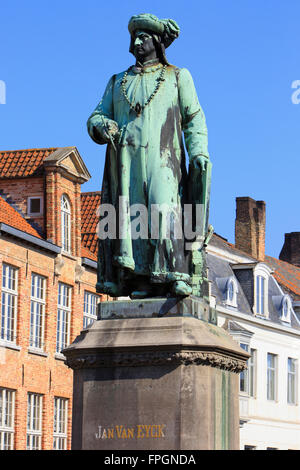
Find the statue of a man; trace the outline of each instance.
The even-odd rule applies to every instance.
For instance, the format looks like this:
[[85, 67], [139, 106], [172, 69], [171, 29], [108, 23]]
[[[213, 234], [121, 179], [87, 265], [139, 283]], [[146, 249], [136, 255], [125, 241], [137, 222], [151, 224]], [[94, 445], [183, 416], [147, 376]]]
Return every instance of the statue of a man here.
[[[158, 237], [153, 237], [151, 225], [154, 217], [151, 209], [160, 205], [183, 208], [185, 203], [198, 202], [208, 197], [201, 182], [210, 163], [207, 147], [207, 131], [204, 114], [200, 106], [192, 78], [188, 70], [170, 65], [166, 59], [165, 50], [179, 35], [179, 27], [173, 19], [160, 20], [152, 14], [142, 14], [131, 17], [128, 27], [131, 36], [130, 49], [137, 62], [127, 70], [113, 76], [109, 81], [102, 99], [88, 120], [88, 133], [97, 144], [108, 144], [103, 180], [101, 205], [111, 204], [116, 210], [118, 223], [128, 227], [127, 235], [122, 237], [116, 235], [116, 239], [100, 237], [98, 255], [98, 274], [97, 291], [114, 296], [130, 295], [133, 299], [170, 294], [174, 296], [186, 296], [192, 293], [190, 252], [185, 250], [185, 237], [175, 237], [173, 228], [166, 239], [160, 224], [157, 231]], [[144, 207], [148, 210], [146, 218], [141, 219], [147, 226], [140, 238], [130, 236], [130, 223], [133, 214], [127, 211], [128, 217], [119, 216], [124, 207]], [[189, 172], [187, 171], [182, 132], [189, 159]], [[161, 216], [159, 224], [165, 222]]]

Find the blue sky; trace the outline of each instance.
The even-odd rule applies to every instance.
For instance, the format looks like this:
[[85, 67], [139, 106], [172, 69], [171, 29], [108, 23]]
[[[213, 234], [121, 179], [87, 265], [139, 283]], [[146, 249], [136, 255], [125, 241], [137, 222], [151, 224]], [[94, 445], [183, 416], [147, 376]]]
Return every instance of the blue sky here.
[[300, 80], [299, 59], [299, 28], [300, 0], [209, 0], [171, 1], [115, 0], [111, 2], [72, 0], [23, 0], [9, 0], [0, 6], [0, 80], [6, 84], [6, 104], [0, 104], [0, 150], [76, 145], [92, 176], [91, 180], [82, 186], [83, 191], [101, 190], [105, 148], [97, 145], [89, 138], [86, 129], [86, 120], [98, 102], [111, 75], [125, 69], [134, 62], [129, 49], [128, 19], [135, 13], [150, 12], [161, 18], [174, 18], [181, 28], [181, 35], [167, 50], [168, 60], [175, 65], [188, 68], [193, 76], [200, 102], [206, 115], [209, 135], [209, 151], [213, 165], [210, 220], [217, 232], [234, 243], [235, 197], [246, 196], [265, 201], [267, 206], [266, 252], [278, 258], [283, 242], [285, 232], [300, 231], [299, 208], [300, 104], [292, 104], [292, 81]]

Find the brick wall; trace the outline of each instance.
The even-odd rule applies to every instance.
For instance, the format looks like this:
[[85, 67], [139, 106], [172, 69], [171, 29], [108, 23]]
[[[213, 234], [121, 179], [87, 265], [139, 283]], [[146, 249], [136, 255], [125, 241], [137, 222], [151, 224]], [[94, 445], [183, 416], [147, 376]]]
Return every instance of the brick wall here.
[[[15, 449], [26, 449], [27, 392], [33, 392], [43, 395], [43, 434], [42, 445], [43, 449], [52, 449], [53, 443], [53, 418], [54, 396], [68, 398], [68, 448], [70, 448], [71, 440], [71, 420], [73, 372], [64, 364], [63, 360], [56, 358], [56, 345], [57, 311], [58, 293], [58, 282], [63, 282], [72, 287], [72, 300], [70, 342], [72, 342], [79, 333], [83, 325], [83, 303], [85, 290], [95, 293], [96, 273], [93, 269], [85, 269], [80, 283], [75, 283], [75, 268], [76, 260], [63, 256], [65, 263], [59, 277], [54, 275], [54, 256], [49, 253], [39, 251], [12, 238], [2, 238], [0, 244], [0, 264], [5, 263], [18, 267], [18, 316], [16, 345], [20, 350], [11, 349], [0, 345], [0, 387], [8, 388], [16, 390], [15, 424]], [[46, 295], [44, 356], [29, 351], [31, 273], [40, 274], [46, 278], [47, 287]], [[1, 268], [0, 281], [2, 286], [2, 270]]]
[[[75, 279], [75, 270], [81, 263], [81, 180], [64, 169], [54, 165], [46, 168], [44, 176], [4, 180], [0, 180], [0, 189], [25, 215], [27, 211], [27, 196], [44, 195], [44, 215], [38, 222], [45, 231], [45, 239], [51, 239], [54, 244], [61, 246], [61, 196], [67, 194], [71, 208], [71, 252], [57, 255], [49, 251], [43, 250], [18, 238], [10, 237], [2, 234], [0, 238], [0, 286], [2, 286], [2, 263], [10, 264], [18, 269], [18, 282], [17, 337], [15, 343], [8, 345], [0, 339], [0, 387], [15, 390], [15, 411], [14, 448], [20, 450], [26, 449], [27, 403], [27, 396], [29, 392], [43, 395], [43, 420], [42, 449], [53, 449], [53, 441], [54, 397], [60, 397], [68, 400], [68, 449], [71, 445], [71, 425], [73, 373], [64, 363], [63, 358], [56, 353], [58, 290], [59, 282], [65, 283], [72, 288], [71, 302], [70, 344], [76, 338], [83, 326], [84, 290], [95, 293], [96, 269], [85, 267], [79, 281]], [[46, 278], [46, 292], [44, 342], [43, 352], [33, 351], [29, 344], [30, 328], [31, 283], [32, 273], [38, 274]], [[56, 262], [58, 258], [64, 262], [57, 272]]]
[[242, 251], [259, 260], [260, 261], [264, 261], [265, 255], [265, 236], [266, 220], [265, 201], [256, 201], [249, 197], [237, 197], [236, 202], [235, 238], [235, 246]]
[[28, 213], [28, 209], [27, 205], [28, 197], [35, 196], [42, 197], [44, 203], [44, 181], [43, 177], [33, 177], [29, 178], [3, 179], [0, 179], [0, 190], [4, 192], [5, 197], [7, 197], [12, 201], [14, 206], [29, 220], [35, 222], [43, 232], [45, 228], [44, 225], [44, 217], [29, 217]]
[[300, 232], [292, 232], [290, 233], [286, 233], [285, 235], [285, 239], [284, 244], [279, 256], [279, 259], [290, 263], [296, 266], [300, 267]]

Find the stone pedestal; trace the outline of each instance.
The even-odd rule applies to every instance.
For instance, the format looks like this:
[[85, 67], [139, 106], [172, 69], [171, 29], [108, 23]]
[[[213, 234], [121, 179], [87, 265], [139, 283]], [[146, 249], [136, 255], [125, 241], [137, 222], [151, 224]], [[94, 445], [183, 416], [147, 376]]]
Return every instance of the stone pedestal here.
[[[172, 450], [239, 449], [239, 372], [244, 369], [248, 356], [224, 330], [201, 318], [205, 305], [198, 304], [192, 315], [180, 312], [184, 307], [173, 307], [161, 314], [147, 301], [113, 302], [100, 305], [103, 320], [98, 320], [89, 328], [81, 332], [72, 345], [64, 350], [68, 365], [74, 370], [72, 449], [139, 450]], [[131, 311], [133, 318], [120, 318], [125, 307]], [[134, 312], [137, 307], [140, 314], [138, 318]], [[184, 299], [185, 305], [192, 300]]]

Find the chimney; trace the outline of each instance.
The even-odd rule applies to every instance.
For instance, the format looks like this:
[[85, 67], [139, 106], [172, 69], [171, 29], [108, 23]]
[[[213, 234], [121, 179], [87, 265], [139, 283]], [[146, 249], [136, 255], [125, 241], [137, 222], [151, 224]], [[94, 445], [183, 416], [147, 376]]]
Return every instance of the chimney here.
[[257, 259], [260, 261], [264, 261], [265, 255], [265, 232], [266, 218], [265, 201], [256, 201], [249, 197], [236, 197], [236, 210], [235, 233], [235, 246], [242, 251], [244, 251], [252, 257]]
[[293, 232], [289, 233], [285, 233], [285, 239], [284, 244], [280, 253], [279, 258], [281, 260], [286, 261], [296, 266], [300, 267], [300, 232]]

